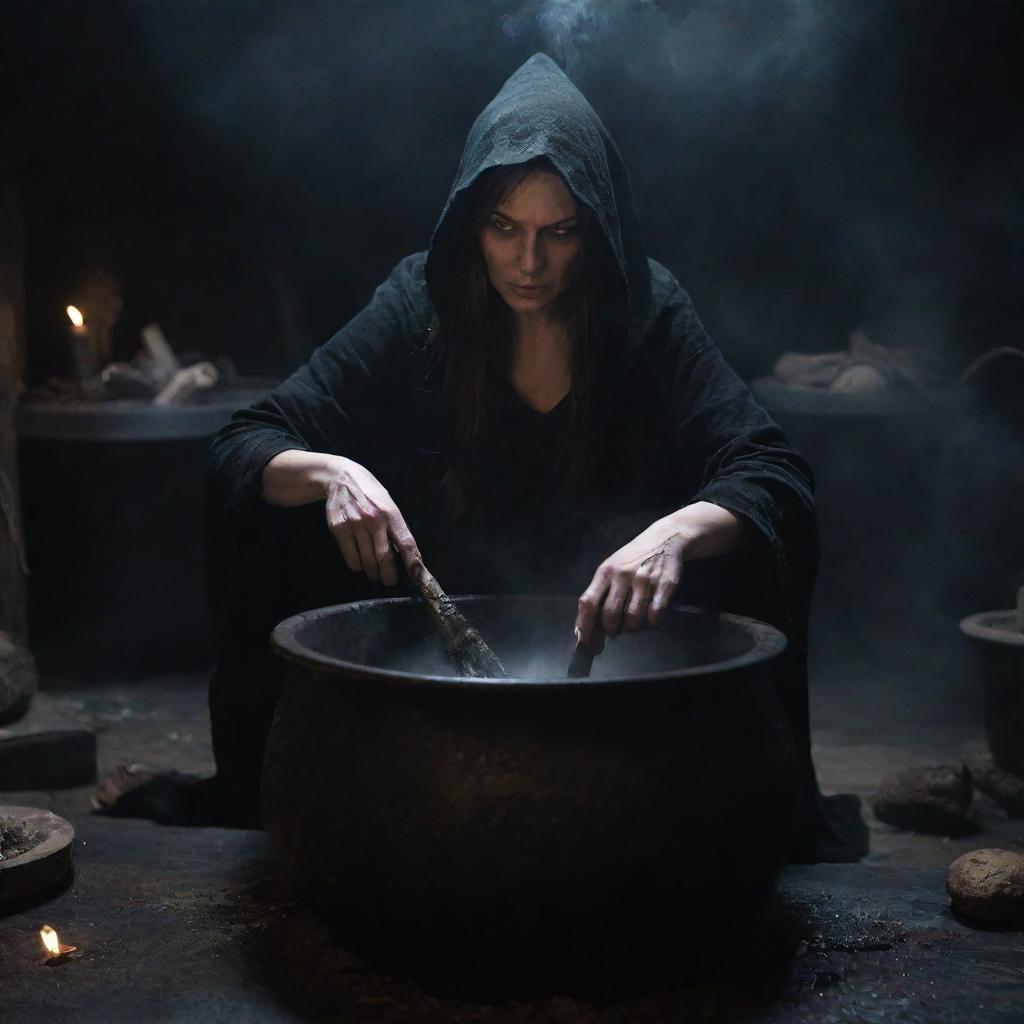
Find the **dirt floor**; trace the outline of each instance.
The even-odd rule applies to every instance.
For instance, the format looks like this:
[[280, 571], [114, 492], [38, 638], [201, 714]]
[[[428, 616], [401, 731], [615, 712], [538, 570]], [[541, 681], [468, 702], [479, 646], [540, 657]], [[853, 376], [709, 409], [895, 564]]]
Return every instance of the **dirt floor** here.
[[[259, 1022], [330, 1021], [630, 1022], [635, 1021], [1024, 1021], [1024, 934], [973, 929], [950, 913], [943, 885], [947, 865], [962, 852], [984, 846], [1024, 848], [1024, 821], [1010, 819], [985, 797], [975, 796], [976, 834], [950, 839], [900, 832], [873, 819], [869, 801], [883, 775], [898, 768], [960, 760], [985, 750], [981, 703], [969, 667], [936, 651], [934, 664], [888, 662], [884, 672], [874, 651], [817, 659], [812, 706], [816, 759], [823, 790], [860, 794], [871, 829], [872, 851], [864, 864], [787, 868], [770, 900], [740, 930], [717, 975], [696, 986], [667, 977], [630, 993], [547, 992], [498, 995], [442, 988], [378, 972], [335, 944], [313, 916], [287, 894], [262, 833], [212, 829], [176, 829], [89, 816], [90, 787], [49, 793], [4, 793], [3, 802], [43, 806], [70, 818], [78, 829], [75, 882], [49, 902], [0, 919], [0, 1002], [4, 1023], [80, 1021]], [[212, 770], [202, 673], [125, 680], [49, 678], [26, 719], [0, 735], [71, 726], [96, 731], [101, 772], [123, 763], [204, 773]], [[66, 963], [45, 967], [37, 932], [47, 922], [81, 950]]]

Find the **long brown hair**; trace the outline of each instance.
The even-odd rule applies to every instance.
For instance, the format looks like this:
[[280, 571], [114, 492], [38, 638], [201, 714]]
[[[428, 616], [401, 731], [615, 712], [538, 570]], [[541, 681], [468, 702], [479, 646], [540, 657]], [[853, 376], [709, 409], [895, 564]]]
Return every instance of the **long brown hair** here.
[[[446, 233], [450, 262], [444, 295], [438, 301], [439, 326], [433, 333], [434, 354], [441, 364], [450, 424], [449, 432], [451, 459], [445, 479], [456, 518], [464, 507], [470, 480], [481, 468], [490, 442], [500, 429], [501, 393], [511, 373], [515, 337], [513, 313], [491, 284], [477, 237], [493, 210], [534, 170], [542, 169], [558, 173], [549, 160], [541, 156], [524, 163], [494, 168], [479, 176], [449, 215], [455, 221]], [[577, 198], [580, 247], [567, 288], [558, 300], [557, 314], [568, 328], [570, 359], [569, 423], [558, 456], [567, 492], [584, 490], [595, 480], [598, 451], [598, 411], [605, 398], [606, 367], [616, 319], [609, 312], [621, 285], [607, 242], [592, 210]]]

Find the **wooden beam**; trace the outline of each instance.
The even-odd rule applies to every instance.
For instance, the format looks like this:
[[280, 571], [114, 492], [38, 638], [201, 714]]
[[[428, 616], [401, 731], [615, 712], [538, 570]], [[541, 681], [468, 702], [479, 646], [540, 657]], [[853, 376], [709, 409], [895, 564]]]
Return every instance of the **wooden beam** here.
[[0, 638], [6, 657], [0, 657], [0, 717], [22, 713], [35, 689], [35, 668], [29, 653], [26, 605], [26, 582], [27, 568], [18, 484], [15, 412], [18, 397], [24, 385], [25, 365], [23, 240], [24, 232], [11, 149], [0, 140]]

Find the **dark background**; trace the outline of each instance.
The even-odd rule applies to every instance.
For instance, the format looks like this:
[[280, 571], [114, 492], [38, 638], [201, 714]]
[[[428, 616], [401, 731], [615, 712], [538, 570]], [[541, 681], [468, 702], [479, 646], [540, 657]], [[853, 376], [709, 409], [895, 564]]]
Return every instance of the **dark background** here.
[[356, 311], [399, 258], [427, 245], [472, 119], [522, 60], [541, 47], [561, 59], [608, 125], [630, 167], [650, 249], [689, 288], [713, 336], [743, 375], [765, 373], [783, 349], [836, 350], [858, 324], [885, 345], [925, 345], [960, 369], [972, 353], [1019, 340], [1024, 301], [1024, 134], [1024, 5], [998, 0], [739, 0], [502, 2], [203, 0], [26, 0], [5, 5], [0, 66], [14, 107], [8, 119], [27, 220], [28, 320], [31, 382], [65, 369], [64, 312], [84, 268], [97, 262], [123, 277], [127, 304], [115, 339], [122, 358], [134, 354], [139, 326], [157, 319], [175, 346], [229, 355], [247, 372], [287, 372]]
[[[357, 311], [400, 258], [427, 245], [473, 119], [522, 60], [542, 48], [562, 62], [606, 122], [630, 167], [650, 254], [667, 265], [690, 291], [710, 332], [743, 377], [766, 375], [780, 352], [841, 350], [855, 327], [887, 346], [917, 346], [936, 356], [949, 382], [980, 352], [1024, 341], [1024, 2], [1009, 0], [485, 0], [474, 2], [277, 0], [25, 0], [5, 4], [0, 22], [0, 76], [9, 104], [0, 130], [16, 168], [25, 216], [29, 384], [68, 371], [65, 313], [88, 267], [104, 267], [123, 279], [126, 304], [114, 338], [117, 358], [135, 354], [140, 326], [158, 320], [175, 348], [229, 356], [244, 373], [286, 374]], [[1024, 452], [1021, 445], [1024, 377], [1000, 374], [1004, 387], [933, 404], [926, 416], [832, 420], [776, 414], [817, 473], [824, 542], [817, 634], [845, 652], [870, 638], [941, 663], [931, 635], [958, 644], [957, 617], [1008, 604], [1024, 578]], [[46, 521], [67, 511], [51, 498], [53, 460], [23, 463], [36, 592], [71, 593], [57, 572], [46, 585]], [[186, 458], [176, 451], [147, 457], [166, 488], [170, 465], [198, 491], [202, 445]], [[188, 586], [201, 621], [198, 554]], [[118, 495], [96, 497], [105, 522]]]

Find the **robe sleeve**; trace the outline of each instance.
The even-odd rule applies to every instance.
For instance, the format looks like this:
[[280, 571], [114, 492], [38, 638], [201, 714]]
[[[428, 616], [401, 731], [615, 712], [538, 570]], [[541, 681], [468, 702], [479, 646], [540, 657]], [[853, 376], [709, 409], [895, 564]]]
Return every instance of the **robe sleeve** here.
[[228, 515], [242, 514], [260, 501], [263, 467], [279, 452], [294, 449], [358, 456], [368, 432], [381, 422], [389, 396], [410, 368], [413, 345], [426, 327], [423, 312], [416, 301], [415, 256], [401, 261], [375, 292], [369, 304], [311, 356], [308, 362], [256, 403], [237, 412], [213, 440], [207, 459], [207, 484]]
[[671, 281], [672, 291], [658, 312], [659, 358], [653, 359], [667, 409], [676, 466], [697, 466], [699, 470], [684, 486], [686, 502], [707, 501], [745, 518], [755, 529], [755, 543], [724, 558], [722, 568], [733, 575], [729, 610], [752, 615], [779, 628], [786, 636], [789, 646], [774, 664], [775, 689], [794, 740], [803, 778], [802, 824], [793, 859], [801, 862], [857, 860], [867, 852], [867, 833], [856, 796], [821, 797], [812, 759], [807, 679], [807, 626], [818, 561], [818, 535], [814, 504], [814, 480], [809, 466], [729, 366], [702, 326], [687, 294]]
[[787, 634], [788, 648], [773, 666], [776, 692], [791, 730], [803, 778], [802, 825], [791, 859], [801, 862], [857, 860], [868, 852], [868, 835], [856, 797], [842, 794], [824, 798], [819, 791], [811, 753], [807, 668], [807, 634], [809, 610], [818, 565], [818, 534], [813, 495], [814, 479], [806, 461], [793, 449], [780, 428], [757, 402], [708, 337], [687, 294], [677, 285], [663, 311], [666, 330], [659, 332], [667, 361], [658, 360], [677, 465], [699, 465], [699, 486], [686, 485], [687, 501], [709, 501], [742, 517], [755, 528], [753, 543], [721, 559], [720, 570], [730, 574], [730, 609], [771, 623]]
[[791, 643], [803, 644], [807, 612], [817, 566], [818, 540], [813, 494], [813, 475], [806, 461], [794, 450], [770, 415], [760, 406], [708, 336], [686, 292], [678, 286], [672, 301], [662, 311], [667, 362], [660, 366], [674, 454], [679, 461], [691, 465], [696, 461], [702, 468], [699, 486], [688, 501], [708, 501], [739, 515], [754, 527], [763, 547], [769, 548], [778, 590], [774, 622], [788, 633]]
[[[371, 465], [365, 454], [402, 413], [405, 388], [421, 350], [430, 315], [423, 305], [422, 253], [403, 259], [376, 291], [368, 305], [311, 356], [307, 363], [256, 403], [238, 411], [214, 439], [207, 454], [204, 529], [207, 594], [217, 665], [238, 655], [225, 647], [232, 636], [258, 650], [281, 613], [259, 595], [273, 586], [271, 548], [300, 510], [275, 508], [262, 500], [262, 471], [269, 460], [282, 451], [296, 449], [344, 455]], [[263, 639], [252, 640], [253, 630]], [[229, 621], [243, 626], [228, 628]]]

